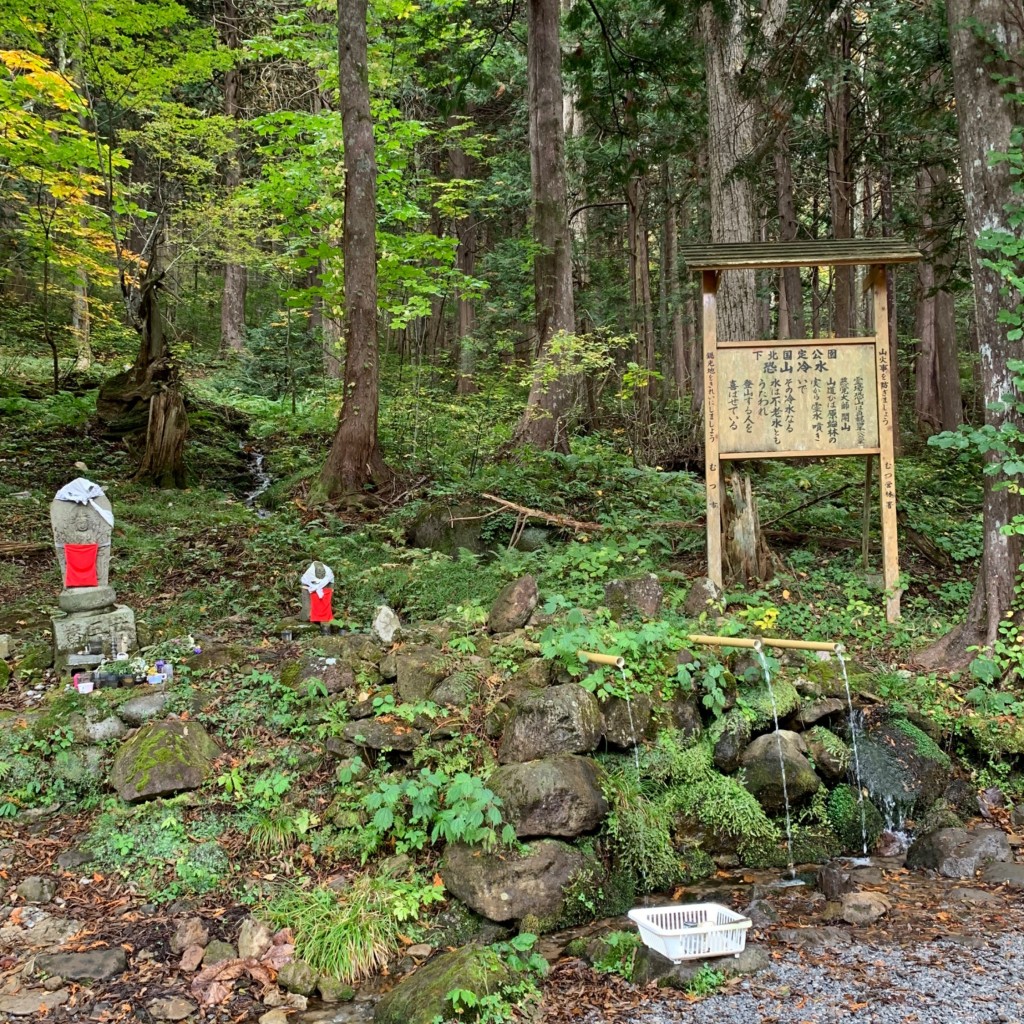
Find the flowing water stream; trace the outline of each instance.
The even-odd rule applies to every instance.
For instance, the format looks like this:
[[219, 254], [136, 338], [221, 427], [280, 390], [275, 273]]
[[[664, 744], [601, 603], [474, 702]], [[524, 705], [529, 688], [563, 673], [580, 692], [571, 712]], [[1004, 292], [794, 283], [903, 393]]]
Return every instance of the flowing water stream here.
[[630, 738], [632, 742], [634, 756], [634, 760], [637, 773], [638, 781], [640, 776], [640, 767], [638, 750], [640, 738], [637, 734], [634, 722], [630, 697], [627, 685], [626, 673], [624, 664], [619, 666], [621, 675], [623, 691], [623, 695], [627, 706], [627, 710], [630, 726]]
[[791, 814], [786, 775], [785, 764], [779, 727], [778, 709], [772, 684], [769, 666], [759, 640], [753, 648], [760, 663], [769, 694], [774, 722], [776, 743], [780, 767], [781, 781], [785, 811], [788, 863], [789, 878], [795, 881], [796, 875], [794, 859]]
[[245, 494], [244, 504], [255, 511], [259, 518], [267, 518], [270, 514], [269, 510], [258, 507], [256, 502], [265, 493], [272, 483], [273, 477], [265, 468], [265, 453], [243, 443], [241, 447], [249, 467], [249, 471], [255, 485], [253, 489]]
[[835, 651], [840, 666], [845, 688], [848, 710], [851, 741], [854, 763], [854, 770], [862, 830], [862, 852], [865, 857], [868, 853], [868, 845], [863, 783], [862, 779], [857, 735], [858, 731], [858, 724], [852, 702], [852, 696], [849, 682], [846, 662], [843, 655], [843, 649], [841, 645], [837, 645]]

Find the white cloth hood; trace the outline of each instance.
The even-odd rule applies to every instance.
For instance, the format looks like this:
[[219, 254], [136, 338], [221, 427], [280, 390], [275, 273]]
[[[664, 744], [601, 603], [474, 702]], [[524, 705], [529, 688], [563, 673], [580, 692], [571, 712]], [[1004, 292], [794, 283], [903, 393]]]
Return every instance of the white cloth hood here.
[[323, 566], [324, 572], [322, 576], [318, 575], [316, 568], [317, 563], [311, 563], [301, 578], [302, 585], [311, 593], [316, 593], [317, 597], [322, 599], [324, 590], [334, 583], [334, 574], [330, 567], [323, 563], [318, 563]]
[[112, 511], [99, 506], [95, 499], [106, 496], [103, 489], [98, 485], [84, 478], [77, 478], [58, 490], [55, 496], [55, 500], [90, 505], [111, 528], [114, 524], [114, 517]]

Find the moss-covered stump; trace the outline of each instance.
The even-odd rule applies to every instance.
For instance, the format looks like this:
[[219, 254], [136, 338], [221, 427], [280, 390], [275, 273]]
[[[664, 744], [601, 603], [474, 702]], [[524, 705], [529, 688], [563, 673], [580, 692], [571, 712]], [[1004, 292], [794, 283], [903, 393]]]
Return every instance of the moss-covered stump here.
[[173, 719], [144, 726], [122, 745], [115, 758], [111, 771], [110, 784], [126, 802], [133, 802], [198, 789], [202, 784], [211, 765], [220, 752], [216, 743], [198, 722]]
[[827, 808], [829, 822], [840, 840], [843, 851], [861, 854], [871, 850], [883, 831], [884, 823], [881, 813], [866, 796], [859, 802], [857, 789], [844, 784], [836, 787], [829, 796]]
[[406, 978], [380, 1000], [375, 1009], [374, 1024], [430, 1024], [437, 1019], [446, 1020], [455, 1015], [449, 995], [454, 989], [472, 991], [478, 997], [497, 992], [510, 980], [510, 971], [500, 960], [494, 951], [485, 947], [469, 946], [435, 958]]

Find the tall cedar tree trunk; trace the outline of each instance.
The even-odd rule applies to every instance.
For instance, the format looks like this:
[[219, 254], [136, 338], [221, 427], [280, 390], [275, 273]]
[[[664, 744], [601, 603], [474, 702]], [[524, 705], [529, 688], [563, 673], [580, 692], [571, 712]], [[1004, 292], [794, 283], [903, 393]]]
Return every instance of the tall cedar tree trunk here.
[[[1006, 327], [998, 322], [999, 310], [1019, 297], [1001, 298], [999, 275], [984, 266], [976, 241], [985, 229], [1009, 231], [1007, 206], [1012, 196], [1012, 178], [1005, 163], [992, 163], [992, 154], [1010, 152], [1012, 127], [1021, 123], [1021, 111], [1010, 94], [1021, 87], [1020, 64], [1024, 10], [1021, 0], [947, 0], [951, 55], [960, 139], [960, 161], [977, 321], [981, 377], [985, 402], [985, 422], [997, 429], [1015, 414], [999, 408], [1005, 395], [1015, 393], [1008, 361], [1020, 357], [1020, 344], [1008, 341]], [[1011, 607], [1021, 556], [1021, 537], [1003, 535], [1002, 530], [1022, 508], [1021, 499], [1002, 486], [999, 476], [984, 476], [984, 547], [980, 574], [964, 623], [922, 652], [918, 660], [929, 668], [963, 666], [973, 657], [967, 648], [994, 644], [1001, 619]], [[1000, 39], [1011, 60], [1002, 60], [980, 32]]]
[[76, 272], [72, 301], [72, 332], [75, 339], [77, 356], [75, 369], [86, 370], [92, 365], [93, 357], [91, 347], [91, 323], [88, 292], [88, 275], [85, 267], [79, 267]]
[[[244, 266], [229, 262], [224, 264], [221, 312], [221, 353], [237, 353], [243, 350], [245, 342], [245, 305], [247, 286], [247, 272]], [[222, 0], [222, 40], [228, 48], [237, 49], [240, 43], [239, 22], [236, 0]], [[232, 67], [224, 75], [223, 109], [226, 118], [236, 119], [238, 115], [239, 72]], [[224, 173], [224, 185], [229, 198], [241, 182], [241, 165], [237, 131], [232, 131], [235, 149], [228, 157]]]
[[[707, 4], [701, 8], [700, 19], [705, 51], [709, 126], [708, 149], [712, 240], [716, 243], [749, 243], [756, 240], [753, 187], [744, 163], [755, 149], [756, 107], [754, 100], [743, 93], [741, 77], [748, 56], [744, 30], [747, 23], [746, 5], [732, 0], [728, 5]], [[754, 271], [733, 271], [722, 273], [717, 298], [718, 340], [744, 340], [758, 337], [759, 316]]]
[[164, 233], [159, 217], [140, 255], [141, 272], [132, 274], [138, 267], [121, 266], [121, 288], [128, 319], [139, 335], [139, 349], [133, 365], [129, 369], [106, 380], [100, 387], [96, 405], [97, 417], [108, 437], [144, 436], [144, 446], [136, 479], [150, 482], [161, 488], [186, 487], [187, 477], [184, 461], [184, 450], [188, 429], [187, 413], [181, 391], [179, 375], [168, 344], [160, 302], [164, 276], [161, 242]]
[[[476, 317], [475, 303], [472, 298], [465, 295], [462, 289], [456, 289], [456, 339], [458, 366], [457, 394], [470, 394], [478, 390], [474, 379], [475, 363], [475, 354], [472, 342], [472, 335]], [[456, 257], [457, 268], [461, 274], [472, 277], [475, 271], [476, 233], [476, 219], [471, 213], [456, 220], [454, 229], [458, 242]], [[454, 145], [449, 152], [451, 177], [456, 180], [468, 180], [470, 173], [469, 158], [460, 145]]]
[[390, 482], [393, 476], [384, 463], [378, 444], [379, 378], [377, 329], [376, 218], [376, 164], [368, 76], [367, 49], [367, 0], [338, 0], [339, 66], [344, 155], [345, 185], [343, 228], [345, 331], [346, 341], [343, 402], [338, 427], [320, 479], [326, 496], [360, 493], [372, 484], [380, 488]]
[[690, 387], [690, 373], [679, 276], [677, 209], [670, 166], [667, 160], [662, 163], [661, 173], [663, 196], [663, 224], [661, 262], [661, 273], [662, 285], [660, 293], [662, 341], [663, 349], [672, 354], [671, 362], [676, 396], [683, 399]]
[[[850, 61], [852, 52], [851, 29], [851, 15], [848, 10], [836, 22], [836, 55], [840, 65], [839, 81], [833, 94], [827, 98], [825, 106], [826, 130], [830, 141], [828, 155], [828, 173], [833, 237], [838, 240], [852, 238], [854, 194], [853, 170], [854, 162], [852, 154], [850, 124], [852, 113], [852, 92], [850, 80]], [[835, 267], [832, 271], [834, 286], [834, 308], [833, 329], [836, 337], [852, 337], [855, 327], [854, 267]]]
[[[646, 216], [647, 185], [643, 174], [637, 171], [631, 174], [626, 187], [631, 302], [632, 308], [632, 327], [635, 338], [635, 361], [644, 371], [655, 371], [655, 346], [650, 279], [650, 263]], [[651, 421], [652, 382], [648, 381], [646, 385], [638, 389], [636, 402], [637, 420], [635, 437], [638, 449], [646, 447]], [[643, 459], [643, 451], [635, 451], [633, 456]]]
[[[789, 127], [778, 133], [774, 155], [779, 223], [779, 240], [785, 242], [796, 241], [798, 228], [793, 189], [793, 178], [789, 144]], [[779, 295], [778, 333], [780, 339], [806, 337], [800, 267], [786, 267], [780, 272]]]
[[534, 240], [538, 249], [534, 266], [537, 359], [526, 408], [516, 430], [515, 443], [568, 453], [569, 447], [565, 418], [571, 405], [571, 388], [559, 375], [558, 359], [549, 352], [549, 341], [560, 332], [572, 334], [576, 328], [572, 285], [571, 238], [568, 224], [560, 40], [560, 0], [528, 0], [528, 67], [531, 170]]
[[935, 189], [946, 186], [947, 176], [944, 167], [934, 165], [918, 172], [918, 204], [924, 236], [921, 243], [926, 257], [918, 264], [919, 286], [917, 318], [919, 346], [916, 363], [915, 413], [919, 430], [926, 436], [944, 430], [955, 430], [962, 420], [962, 399], [956, 338], [954, 300], [948, 289], [952, 261], [948, 234], [934, 220]]

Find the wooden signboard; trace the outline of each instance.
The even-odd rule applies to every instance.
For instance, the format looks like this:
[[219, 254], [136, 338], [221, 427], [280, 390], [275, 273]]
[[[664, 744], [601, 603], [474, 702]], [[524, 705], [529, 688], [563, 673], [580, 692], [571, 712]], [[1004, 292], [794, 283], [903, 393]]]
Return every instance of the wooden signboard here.
[[[894, 433], [885, 263], [915, 261], [920, 255], [904, 243], [889, 241], [883, 252], [877, 244], [853, 242], [834, 252], [823, 243], [802, 256], [786, 243], [760, 246], [764, 253], [740, 246], [718, 245], [684, 254], [689, 265], [702, 271], [708, 562], [710, 579], [722, 586], [721, 461], [776, 457], [879, 456], [883, 569], [887, 618], [891, 622], [899, 618], [900, 602], [894, 462]], [[834, 262], [870, 264], [866, 287], [872, 290], [875, 334], [869, 337], [719, 342], [717, 337], [716, 294], [720, 272], [734, 267], [763, 268], [787, 265], [827, 265]]]

